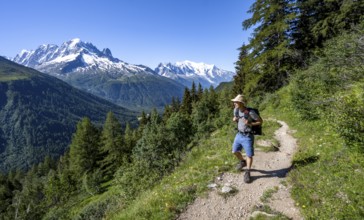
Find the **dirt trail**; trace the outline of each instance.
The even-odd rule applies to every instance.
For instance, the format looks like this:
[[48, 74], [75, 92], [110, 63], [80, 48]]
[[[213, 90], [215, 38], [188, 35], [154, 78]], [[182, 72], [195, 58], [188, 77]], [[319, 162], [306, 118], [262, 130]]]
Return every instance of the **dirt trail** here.
[[[291, 131], [286, 123], [282, 121], [277, 121], [282, 125], [275, 133], [276, 138], [280, 143], [279, 151], [266, 153], [256, 150], [251, 174], [253, 182], [249, 184], [244, 183], [243, 178], [244, 172], [240, 173], [226, 173], [221, 176], [216, 178], [215, 182], [218, 186], [210, 191], [206, 197], [198, 198], [191, 204], [187, 208], [178, 218], [180, 220], [220, 220], [249, 219], [252, 213], [253, 207], [263, 205], [260, 199], [267, 190], [278, 187], [278, 191], [269, 199], [269, 203], [264, 203], [271, 207], [271, 209], [282, 213], [293, 220], [298, 220], [303, 219], [290, 196], [290, 189], [286, 184], [282, 184], [288, 171], [290, 170], [292, 156], [297, 148], [296, 140], [290, 135]], [[218, 194], [222, 186], [229, 186], [237, 189], [238, 193], [229, 197], [226, 199]]]

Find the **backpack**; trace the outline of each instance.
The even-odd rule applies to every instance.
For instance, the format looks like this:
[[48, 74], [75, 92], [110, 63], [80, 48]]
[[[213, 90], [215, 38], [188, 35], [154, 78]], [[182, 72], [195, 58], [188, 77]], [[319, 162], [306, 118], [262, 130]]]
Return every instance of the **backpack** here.
[[[251, 134], [252, 133], [254, 135], [261, 135], [263, 134], [262, 129], [262, 125], [255, 125], [257, 126], [252, 126]], [[261, 118], [260, 113], [258, 109], [254, 108], [247, 107], [248, 112], [253, 111]], [[239, 110], [235, 112], [235, 114], [238, 118], [239, 117]], [[254, 118], [253, 121], [254, 122], [255, 122]]]

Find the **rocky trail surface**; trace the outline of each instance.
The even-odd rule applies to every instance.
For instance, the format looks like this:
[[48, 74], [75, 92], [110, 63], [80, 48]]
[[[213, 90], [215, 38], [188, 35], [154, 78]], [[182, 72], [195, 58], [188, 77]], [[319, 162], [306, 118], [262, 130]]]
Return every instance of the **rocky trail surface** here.
[[[287, 174], [291, 167], [292, 157], [297, 147], [296, 140], [292, 136], [287, 124], [282, 121], [277, 121], [282, 125], [275, 133], [275, 137], [280, 143], [279, 151], [267, 153], [256, 149], [254, 160], [251, 172], [252, 182], [249, 184], [243, 182], [244, 171], [237, 173], [225, 173], [215, 179], [215, 182], [209, 185], [210, 190], [207, 196], [198, 198], [191, 204], [187, 208], [177, 219], [182, 220], [223, 220], [248, 219], [258, 214], [270, 216], [273, 215], [258, 210], [264, 206], [269, 206], [273, 211], [281, 213], [290, 219], [297, 220], [303, 219], [300, 215], [299, 211], [290, 195], [290, 187], [285, 180]], [[222, 196], [222, 191], [231, 189], [233, 193], [229, 196]], [[268, 192], [271, 192], [269, 198], [263, 202], [261, 198], [267, 197]]]

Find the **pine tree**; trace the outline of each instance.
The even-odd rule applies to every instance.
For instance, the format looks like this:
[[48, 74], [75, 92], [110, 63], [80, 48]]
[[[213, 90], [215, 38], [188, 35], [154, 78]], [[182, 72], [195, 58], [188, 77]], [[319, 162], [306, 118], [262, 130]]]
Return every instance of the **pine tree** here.
[[195, 82], [193, 80], [190, 93], [191, 97], [191, 99], [192, 103], [196, 102], [198, 98], [197, 99], [197, 94]]
[[124, 161], [126, 161], [128, 156], [128, 152], [124, 145], [123, 134], [122, 130], [121, 125], [117, 119], [112, 112], [108, 112], [106, 120], [104, 124], [101, 136], [101, 154], [103, 158], [100, 162], [100, 165], [102, 169], [103, 175], [104, 173], [106, 179], [110, 179], [114, 174], [118, 167], [122, 165]]
[[151, 114], [151, 119], [149, 123], [144, 128], [142, 137], [138, 141], [136, 146], [133, 152], [134, 160], [138, 162], [135, 163], [142, 163], [145, 169], [149, 172], [157, 172], [161, 176], [168, 171], [171, 166], [170, 158], [172, 155], [173, 148], [173, 144], [168, 141], [170, 137], [164, 125], [161, 121], [159, 116], [156, 110], [154, 109]]
[[252, 65], [249, 74], [251, 78], [248, 83], [244, 83], [247, 88], [243, 89], [249, 93], [258, 94], [265, 92], [271, 92], [276, 90], [285, 84], [295, 64], [296, 63], [291, 61], [296, 58], [291, 50], [290, 46], [292, 42], [291, 33], [291, 22], [295, 17], [292, 0], [257, 0], [251, 7], [249, 12], [253, 14], [251, 18], [244, 21], [243, 24], [243, 28], [246, 29], [257, 25], [253, 32], [254, 37], [250, 41], [246, 48], [249, 53], [249, 61]]
[[97, 166], [97, 162], [99, 158], [100, 154], [99, 149], [99, 132], [95, 126], [91, 122], [89, 118], [83, 118], [77, 125], [77, 129], [72, 139], [70, 147], [70, 164], [71, 168], [75, 173], [76, 176], [81, 176], [85, 173], [94, 170]]
[[52, 206], [57, 204], [60, 203], [63, 192], [62, 193], [62, 188], [60, 180], [55, 170], [50, 170], [47, 176], [47, 180], [45, 185], [44, 190], [45, 195], [48, 206]]
[[239, 56], [238, 60], [235, 64], [236, 75], [234, 76], [233, 85], [233, 93], [236, 94], [243, 94], [246, 83], [246, 75], [249, 74], [249, 64], [248, 60], [249, 60], [247, 49], [248, 48], [244, 45], [240, 48], [239, 49]]
[[165, 104], [163, 115], [163, 121], [167, 121], [169, 117], [170, 117], [173, 112], [173, 110], [172, 106], [167, 104], [166, 106]]
[[355, 25], [363, 20], [364, 8], [364, 1], [327, 0], [324, 1], [320, 0], [297, 0], [296, 2], [298, 15], [294, 23], [292, 31], [294, 39], [294, 45], [296, 49], [302, 52], [304, 58], [308, 58], [312, 53], [314, 49], [322, 47], [326, 41], [336, 36], [345, 30], [350, 30]]
[[69, 152], [66, 152], [59, 160], [57, 166], [57, 176], [59, 177], [60, 185], [60, 189], [61, 193], [60, 200], [62, 202], [66, 201], [78, 187], [77, 183], [79, 180], [80, 176], [75, 176], [71, 169], [71, 168]]
[[168, 138], [170, 143], [169, 146], [171, 153], [175, 151], [175, 155], [173, 159], [175, 161], [175, 165], [178, 163], [182, 154], [187, 147], [188, 143], [189, 144], [194, 133], [194, 129], [191, 121], [189, 117], [185, 114], [184, 114], [177, 112], [178, 113], [173, 113], [169, 119], [166, 123], [167, 135], [168, 133], [170, 137]]
[[135, 146], [138, 139], [139, 139], [135, 130], [132, 130], [129, 123], [126, 124], [126, 125], [124, 137], [124, 142], [125, 148], [127, 151], [127, 162], [131, 162], [131, 158], [133, 149]]
[[179, 98], [172, 97], [172, 112], [178, 112], [180, 109], [181, 104]]
[[197, 99], [200, 100], [201, 100], [201, 99], [203, 95], [203, 89], [201, 84], [199, 82], [198, 86], [197, 95]]
[[192, 111], [192, 101], [191, 94], [188, 88], [186, 87], [184, 91], [184, 94], [181, 107], [180, 110], [183, 113], [190, 115]]

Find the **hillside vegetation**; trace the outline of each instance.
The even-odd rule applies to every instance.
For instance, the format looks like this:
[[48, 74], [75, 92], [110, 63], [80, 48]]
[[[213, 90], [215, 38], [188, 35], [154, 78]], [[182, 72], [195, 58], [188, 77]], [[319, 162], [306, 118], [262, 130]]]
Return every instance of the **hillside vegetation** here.
[[83, 117], [89, 117], [99, 125], [104, 121], [107, 112], [113, 111], [124, 125], [128, 122], [136, 125], [136, 113], [74, 88], [63, 82], [55, 78], [26, 67], [19, 65], [4, 58], [0, 57], [0, 171], [5, 172], [18, 169], [26, 170], [30, 169], [32, 165], [42, 162], [47, 155], [53, 158], [59, 158], [66, 150], [71, 140], [71, 136], [76, 129], [76, 123]]
[[[143, 112], [140, 117], [140, 126], [134, 130], [128, 126], [124, 128], [112, 114], [108, 114], [101, 130], [96, 129], [91, 119], [83, 118], [78, 124], [70, 145], [70, 150], [58, 161], [46, 160], [27, 173], [13, 172], [0, 178], [1, 187], [0, 196], [1, 200], [0, 213], [5, 218], [42, 219], [175, 219], [191, 201], [208, 190], [207, 184], [222, 172], [232, 172], [236, 161], [231, 152], [232, 139], [235, 133], [232, 121], [233, 107], [230, 100], [240, 92], [249, 97], [251, 107], [259, 107], [263, 119], [274, 118], [286, 121], [295, 132], [299, 147], [293, 161], [293, 168], [289, 174], [289, 183], [293, 186], [292, 195], [305, 219], [364, 219], [364, 169], [363, 135], [364, 97], [364, 44], [363, 3], [359, 1], [325, 1], [323, 5], [318, 1], [269, 1], [257, 0], [251, 8], [252, 18], [243, 22], [244, 28], [257, 27], [249, 44], [242, 46], [236, 66], [237, 74], [231, 87], [227, 86], [218, 93], [212, 89], [202, 91], [195, 88], [186, 89], [182, 101], [174, 100], [166, 107], [161, 117], [155, 110], [148, 114]], [[265, 134], [264, 138], [270, 138], [277, 125], [266, 120], [263, 127]]]

